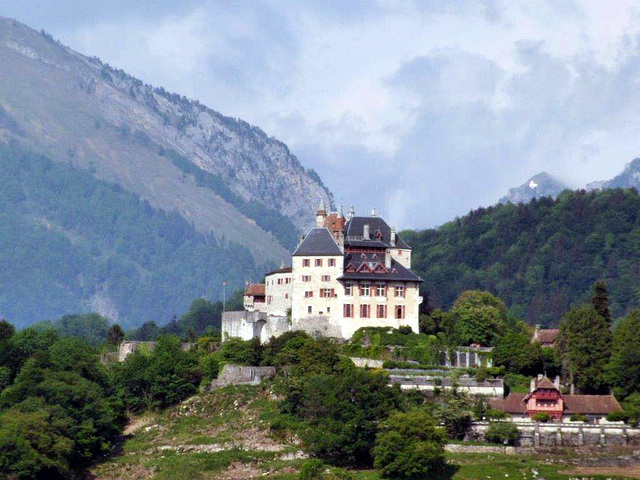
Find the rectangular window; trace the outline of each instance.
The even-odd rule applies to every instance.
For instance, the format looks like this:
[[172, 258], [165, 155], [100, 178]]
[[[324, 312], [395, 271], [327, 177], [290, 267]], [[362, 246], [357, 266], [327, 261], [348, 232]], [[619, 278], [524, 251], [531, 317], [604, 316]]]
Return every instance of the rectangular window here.
[[322, 267], [323, 264], [323, 260], [321, 259], [315, 259], [315, 267]]
[[305, 291], [305, 298], [309, 298], [313, 297], [313, 291]]
[[302, 276], [302, 282], [310, 282], [311, 280], [311, 276], [307, 275], [303, 275], [305, 276]]
[[332, 258], [328, 260], [328, 266], [331, 267], [335, 267], [336, 264], [336, 260], [333, 258]]
[[308, 306], [307, 309], [308, 314], [311, 314], [312, 312], [312, 306]]
[[285, 294], [285, 299], [288, 299], [289, 298], [288, 294]]
[[370, 305], [360, 305], [360, 317], [363, 318], [369, 318], [370, 316]]
[[277, 284], [280, 285], [282, 285], [282, 278], [278, 278], [277, 280]]
[[321, 280], [324, 282], [329, 282], [331, 279], [330, 275], [322, 275]]
[[267, 298], [267, 304], [270, 305], [272, 301], [272, 297], [270, 294]]
[[310, 259], [306, 258], [304, 259], [303, 260], [303, 267], [309, 267], [310, 265]]
[[352, 318], [353, 316], [353, 311], [354, 309], [352, 304], [344, 304], [343, 307], [343, 313], [344, 317], [348, 318]]
[[405, 287], [403, 286], [396, 286], [395, 289], [395, 297], [399, 297], [404, 298], [405, 296]]
[[385, 297], [386, 295], [386, 286], [383, 284], [377, 284], [376, 287], [376, 296], [381, 297]]
[[395, 308], [395, 318], [398, 319], [404, 319], [405, 317], [405, 306], [403, 305], [397, 305]]
[[385, 305], [377, 305], [377, 318], [386, 318], [387, 316], [387, 306]]
[[286, 280], [286, 284], [290, 284], [291, 282], [291, 278], [287, 278]]
[[335, 290], [333, 289], [327, 288], [323, 288], [321, 289], [320, 290], [320, 297], [323, 298], [333, 298], [335, 295]]
[[353, 284], [349, 283], [348, 282], [345, 286], [345, 296], [352, 296], [353, 294]]
[[371, 288], [370, 284], [361, 284], [360, 287], [360, 296], [370, 296], [370, 288]]
[[331, 310], [330, 307], [327, 307], [327, 313], [330, 313]]

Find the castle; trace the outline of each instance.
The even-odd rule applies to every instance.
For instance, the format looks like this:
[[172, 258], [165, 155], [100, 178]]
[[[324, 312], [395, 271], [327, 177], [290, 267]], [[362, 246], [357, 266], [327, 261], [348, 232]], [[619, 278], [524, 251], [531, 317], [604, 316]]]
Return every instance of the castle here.
[[244, 297], [244, 312], [223, 312], [222, 325], [223, 338], [238, 337], [246, 340], [256, 338], [263, 342], [288, 331], [303, 330], [311, 334], [348, 340], [361, 326], [392, 327], [409, 326], [413, 331], [418, 332], [420, 296], [419, 285], [422, 279], [411, 271], [411, 249], [389, 225], [372, 210], [371, 216], [356, 216], [352, 206], [346, 218], [341, 211], [328, 213], [322, 202], [316, 214], [316, 225], [303, 237], [292, 255], [291, 267], [283, 267], [267, 274], [263, 284], [249, 284]]

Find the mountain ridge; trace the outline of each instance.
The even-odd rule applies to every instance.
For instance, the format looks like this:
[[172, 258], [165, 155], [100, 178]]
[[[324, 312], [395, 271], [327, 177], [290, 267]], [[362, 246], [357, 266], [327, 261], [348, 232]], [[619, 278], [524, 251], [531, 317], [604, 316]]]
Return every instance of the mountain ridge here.
[[[306, 170], [284, 144], [244, 121], [225, 116], [197, 102], [149, 85], [92, 57], [87, 57], [57, 42], [48, 33], [36, 31], [14, 20], [0, 17], [0, 63], [5, 66], [0, 73], [0, 141], [17, 140], [57, 161], [68, 161], [79, 167], [90, 170], [97, 178], [117, 183], [157, 207], [167, 211], [177, 211], [201, 231], [214, 233], [218, 239], [225, 237], [248, 246], [258, 261], [279, 261], [286, 256], [294, 238], [309, 225], [313, 215], [313, 206], [320, 197], [330, 205], [334, 198], [314, 172]], [[220, 193], [199, 185], [163, 153], [168, 151], [174, 152], [227, 185], [237, 198], [231, 202]], [[279, 238], [268, 239], [275, 233], [260, 225], [261, 214], [285, 217], [296, 227], [285, 242]]]

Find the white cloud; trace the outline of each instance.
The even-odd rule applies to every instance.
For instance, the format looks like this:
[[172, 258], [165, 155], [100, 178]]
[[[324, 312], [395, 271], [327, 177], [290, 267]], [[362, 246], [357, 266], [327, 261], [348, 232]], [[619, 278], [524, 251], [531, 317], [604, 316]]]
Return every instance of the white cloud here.
[[443, 222], [476, 206], [495, 202], [506, 190], [544, 169], [575, 185], [614, 175], [639, 151], [640, 59], [636, 51], [640, 20], [637, 2], [581, 1], [432, 1], [324, 2], [306, 3], [291, 1], [223, 3], [203, 1], [187, 10], [177, 8], [158, 19], [145, 21], [122, 10], [121, 20], [98, 20], [58, 34], [65, 42], [89, 55], [93, 54], [150, 82], [197, 99], [226, 114], [243, 118], [288, 143], [304, 164], [315, 168], [338, 197], [362, 210], [376, 205], [402, 227], [420, 227]]

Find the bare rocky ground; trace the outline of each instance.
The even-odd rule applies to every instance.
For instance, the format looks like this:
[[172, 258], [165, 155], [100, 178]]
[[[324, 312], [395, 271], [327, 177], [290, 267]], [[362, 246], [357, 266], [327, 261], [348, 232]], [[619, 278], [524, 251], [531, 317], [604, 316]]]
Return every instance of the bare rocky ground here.
[[294, 478], [300, 463], [304, 457], [297, 439], [288, 435], [275, 436], [269, 429], [268, 417], [277, 414], [277, 401], [273, 394], [258, 387], [228, 388], [197, 395], [162, 413], [148, 414], [133, 418], [125, 430], [119, 453], [91, 469], [89, 478], [109, 480], [170, 479], [209, 479]]

